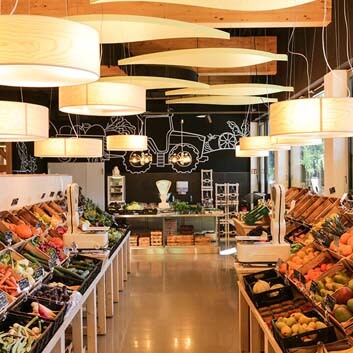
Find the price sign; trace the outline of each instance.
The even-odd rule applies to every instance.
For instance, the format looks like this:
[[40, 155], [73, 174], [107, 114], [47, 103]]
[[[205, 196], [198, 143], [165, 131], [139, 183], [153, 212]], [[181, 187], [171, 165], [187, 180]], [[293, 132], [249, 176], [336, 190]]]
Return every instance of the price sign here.
[[23, 278], [19, 280], [18, 284], [21, 291], [22, 291], [29, 287], [30, 286], [29, 281], [27, 278]]
[[48, 262], [48, 266], [50, 271], [52, 271], [56, 265], [56, 261], [53, 261], [53, 259], [49, 259]]
[[64, 246], [63, 250], [65, 255], [68, 256], [70, 256], [70, 249], [66, 246]]
[[294, 270], [293, 276], [296, 280], [304, 285], [306, 284], [306, 280], [304, 276], [300, 271], [296, 270]]
[[327, 311], [332, 312], [334, 307], [336, 303], [336, 302], [335, 298], [330, 295], [327, 295], [324, 302], [324, 306]]
[[5, 241], [6, 245], [11, 245], [13, 241], [13, 233], [11, 232], [5, 232], [4, 235]]
[[60, 264], [59, 263], [59, 260], [57, 255], [56, 253], [52, 253], [51, 256], [51, 261], [56, 265]]
[[314, 281], [312, 281], [310, 287], [310, 292], [313, 296], [314, 295], [318, 292], [318, 283]]
[[7, 306], [9, 304], [8, 301], [6, 293], [2, 292], [0, 292], [0, 310], [1, 310]]
[[44, 276], [44, 268], [42, 267], [38, 267], [35, 271], [35, 278], [38, 279]]

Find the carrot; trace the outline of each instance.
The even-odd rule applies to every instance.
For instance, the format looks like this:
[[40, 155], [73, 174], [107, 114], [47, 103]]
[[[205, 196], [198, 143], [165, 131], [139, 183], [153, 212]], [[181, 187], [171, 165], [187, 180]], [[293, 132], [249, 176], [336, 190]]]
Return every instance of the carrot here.
[[13, 286], [4, 285], [0, 285], [0, 289], [7, 291], [8, 290], [17, 290], [17, 287]]
[[0, 285], [1, 285], [13, 274], [9, 271], [7, 272], [6, 272], [4, 276], [0, 279]]

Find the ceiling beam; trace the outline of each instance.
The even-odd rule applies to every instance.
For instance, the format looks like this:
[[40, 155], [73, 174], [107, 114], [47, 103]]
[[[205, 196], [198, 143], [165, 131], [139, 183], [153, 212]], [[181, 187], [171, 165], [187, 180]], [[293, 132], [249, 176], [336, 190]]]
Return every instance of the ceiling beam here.
[[[112, 3], [108, 3], [91, 5], [88, 0], [72, 0], [68, 1], [48, 0], [32, 0], [30, 1], [19, 1], [15, 14], [28, 14], [61, 17], [69, 15], [78, 15], [98, 13], [126, 14], [158, 17], [167, 18], [189, 22], [202, 24], [217, 28], [255, 28], [300, 27], [321, 27], [323, 23], [325, 1], [327, 5], [326, 25], [331, 22], [331, 18], [332, 0], [319, 0], [300, 6], [273, 11], [249, 12], [222, 10], [180, 5], [157, 3], [134, 2]], [[2, 0], [1, 5], [1, 14], [9, 14], [16, 0]]]
[[[277, 36], [248, 36], [246, 37], [232, 37], [228, 40], [218, 39], [177, 39], [169, 40], [149, 41], [130, 43], [129, 46], [129, 50], [133, 56], [165, 51], [182, 49], [205, 48], [216, 48], [220, 47], [227, 48], [236, 48], [253, 49], [276, 53], [277, 53]], [[199, 68], [194, 70], [198, 72], [199, 76], [210, 76], [231, 75], [235, 76], [250, 75], [275, 75], [277, 72], [277, 61], [273, 61], [268, 63], [246, 67], [238, 68]]]

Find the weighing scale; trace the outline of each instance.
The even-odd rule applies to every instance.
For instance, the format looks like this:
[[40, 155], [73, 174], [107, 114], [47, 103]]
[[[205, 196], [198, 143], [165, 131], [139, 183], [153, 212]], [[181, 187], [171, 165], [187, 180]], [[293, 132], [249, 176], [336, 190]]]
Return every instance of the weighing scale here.
[[77, 183], [72, 183], [67, 186], [67, 200], [68, 206], [67, 221], [68, 231], [63, 236], [64, 245], [69, 248], [86, 249], [102, 249], [108, 247], [108, 233], [109, 227], [83, 227], [83, 229], [79, 229], [80, 222], [80, 218], [78, 210], [79, 187]]
[[276, 263], [280, 259], [286, 260], [290, 255], [290, 244], [286, 242], [284, 238], [286, 233], [285, 212], [285, 189], [283, 185], [278, 184], [274, 184], [271, 189], [272, 211], [271, 216], [270, 214], [271, 222], [270, 229], [272, 237], [272, 241], [264, 241], [263, 237], [258, 237], [246, 236], [236, 237], [237, 243], [237, 258], [240, 263], [256, 264], [263, 263]]
[[158, 205], [158, 209], [169, 209], [170, 207], [169, 203], [167, 201], [170, 195], [168, 192], [171, 186], [171, 181], [167, 180], [159, 180], [155, 182], [158, 189], [161, 202]]

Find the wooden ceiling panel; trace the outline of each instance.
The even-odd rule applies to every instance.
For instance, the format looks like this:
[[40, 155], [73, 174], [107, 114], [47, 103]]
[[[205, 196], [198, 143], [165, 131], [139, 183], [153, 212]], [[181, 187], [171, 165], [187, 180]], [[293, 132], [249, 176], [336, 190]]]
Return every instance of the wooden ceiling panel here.
[[[131, 2], [115, 3], [108, 3], [91, 5], [89, 0], [71, 0], [67, 1], [49, 0], [33, 0], [29, 1], [19, 1], [15, 14], [32, 14], [59, 17], [70, 15], [78, 15], [100, 13], [126, 14], [161, 17], [202, 24], [217, 28], [245, 28], [304, 27], [321, 27], [324, 14], [324, 5], [325, 1], [327, 5], [327, 19], [326, 24], [331, 23], [331, 16], [332, 0], [318, 0], [302, 6], [273, 11], [267, 11], [255, 12], [222, 10], [180, 5], [157, 3]], [[9, 14], [16, 0], [2, 0], [1, 7], [2, 14]]]

